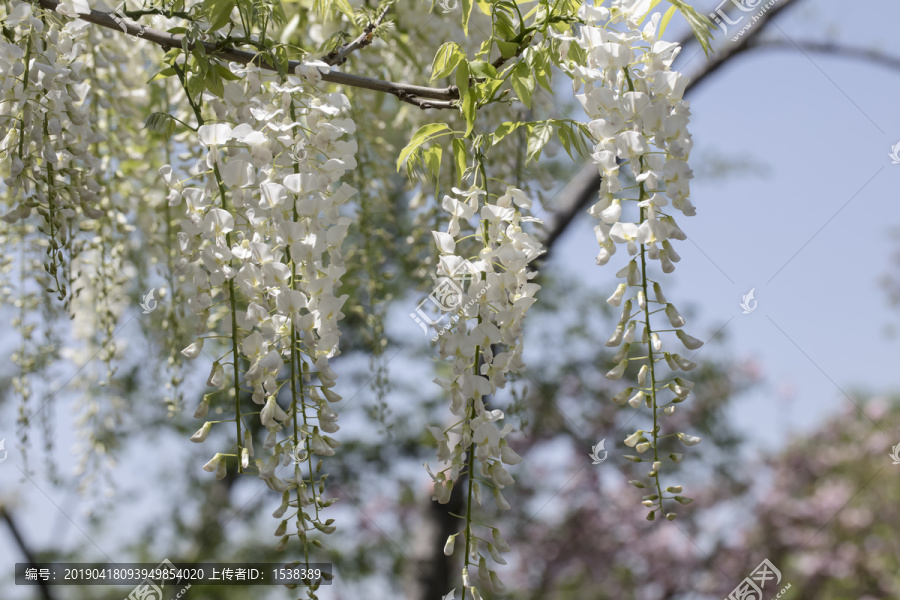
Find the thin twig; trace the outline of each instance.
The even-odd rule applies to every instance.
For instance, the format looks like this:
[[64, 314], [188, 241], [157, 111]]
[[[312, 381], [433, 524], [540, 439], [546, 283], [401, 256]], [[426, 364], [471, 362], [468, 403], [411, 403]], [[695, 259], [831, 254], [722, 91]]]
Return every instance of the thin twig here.
[[[443, 88], [435, 88], [388, 81], [332, 70], [322, 74], [322, 80], [333, 83], [392, 94], [403, 101], [422, 108], [450, 109], [455, 107], [454, 101], [459, 100], [458, 88], [454, 85]], [[90, 23], [141, 38], [156, 44], [165, 49], [182, 48], [183, 36], [172, 34], [144, 26], [121, 18], [113, 18], [110, 13], [92, 10], [88, 14], [79, 14], [79, 18]], [[277, 71], [276, 67], [260, 54], [219, 45], [211, 42], [201, 42], [208, 54], [243, 64], [254, 64], [268, 70]], [[54, 0], [39, 0], [40, 7], [54, 11], [59, 3]], [[289, 62], [290, 72], [303, 63], [293, 60]], [[193, 48], [196, 42], [188, 42], [188, 49]], [[431, 102], [427, 100], [439, 100], [445, 102]]]
[[340, 65], [346, 62], [348, 56], [353, 52], [372, 43], [375, 30], [379, 27], [384, 20], [386, 16], [391, 4], [387, 3], [377, 18], [366, 26], [362, 34], [353, 41], [339, 49], [334, 50], [323, 58], [323, 61], [331, 65]]

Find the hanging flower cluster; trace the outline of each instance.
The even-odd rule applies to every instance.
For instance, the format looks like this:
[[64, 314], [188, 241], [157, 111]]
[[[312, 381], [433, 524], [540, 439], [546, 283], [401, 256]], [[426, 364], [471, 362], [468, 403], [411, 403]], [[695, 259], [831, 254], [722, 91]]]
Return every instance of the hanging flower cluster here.
[[[201, 335], [181, 353], [190, 360], [202, 353], [205, 339], [225, 337], [226, 356], [214, 361], [207, 384], [219, 390], [205, 396], [194, 416], [205, 419], [210, 406], [224, 402], [218, 395], [226, 391], [235, 412], [236, 452], [218, 454], [203, 468], [224, 478], [227, 457], [235, 457], [238, 471], [254, 471], [272, 489], [283, 493], [283, 503], [274, 516], [281, 519], [289, 507], [297, 507], [294, 532], [289, 534], [287, 518], [276, 529], [281, 550], [295, 534], [305, 546], [310, 525], [328, 534], [335, 529], [319, 519], [324, 485], [320, 463], [314, 468], [320, 479], [313, 478], [313, 456], [331, 456], [338, 442], [326, 434], [338, 431], [337, 416], [327, 403], [341, 400], [332, 389], [337, 378], [328, 361], [339, 353], [341, 308], [348, 297], [334, 295], [345, 269], [341, 247], [351, 220], [339, 210], [357, 191], [339, 179], [355, 166], [356, 142], [341, 139], [355, 131], [354, 121], [340, 116], [350, 103], [342, 93], [325, 93], [316, 87], [323, 65], [301, 65], [296, 76], [281, 78], [252, 66], [231, 65], [232, 80], [225, 83], [223, 98], [207, 100], [218, 122], [202, 122], [196, 138], [207, 151], [186, 180], [176, 179], [174, 166], [166, 165], [159, 171], [170, 188], [169, 205], [184, 205], [185, 214], [177, 240], [182, 257], [177, 268], [192, 283], [187, 295], [190, 311], [203, 318]], [[262, 447], [269, 457], [255, 459], [254, 444], [242, 413], [241, 396], [246, 392], [259, 407], [259, 419], [268, 432]], [[204, 442], [216, 421], [207, 421], [191, 440]], [[276, 475], [277, 466], [294, 464], [293, 474], [285, 480]], [[224, 335], [204, 335], [208, 324]]]
[[84, 81], [83, 64], [80, 59], [85, 49], [85, 29], [90, 26], [84, 21], [61, 22], [59, 15], [34, 8], [29, 2], [14, 3], [2, 24], [13, 31], [13, 42], [5, 37], [0, 42], [0, 79], [3, 83], [0, 99], [0, 159], [10, 170], [4, 174], [4, 182], [16, 203], [2, 216], [7, 223], [14, 223], [36, 212], [43, 219], [38, 229], [48, 241], [44, 268], [51, 276], [51, 290], [68, 303], [75, 224], [81, 215], [96, 219], [102, 214], [95, 205], [100, 187], [94, 177], [100, 163], [89, 147], [103, 137], [90, 118], [86, 98], [90, 86]]
[[[445, 195], [441, 206], [451, 215], [447, 232], [432, 232], [440, 254], [435, 290], [447, 312], [453, 311], [457, 317], [439, 336], [440, 355], [452, 362], [453, 377], [434, 380], [449, 393], [455, 423], [447, 429], [428, 427], [438, 443], [438, 459], [448, 465], [435, 474], [425, 465], [434, 482], [434, 500], [447, 503], [455, 483], [462, 474], [468, 475], [467, 517], [464, 530], [448, 538], [445, 554], [452, 554], [457, 536], [461, 534], [466, 543], [462, 583], [479, 599], [477, 587], [470, 578], [469, 567], [477, 565], [479, 577], [500, 593], [504, 588], [496, 573], [488, 568], [482, 548], [486, 549], [495, 562], [506, 564], [499, 552], [510, 551], [498, 529], [490, 526], [491, 543], [476, 535], [472, 515], [472, 500], [481, 506], [482, 486], [488, 487], [499, 509], [510, 509], [501, 489], [515, 482], [503, 465], [514, 465], [522, 459], [508, 446], [505, 436], [513, 429], [509, 424], [498, 426], [504, 415], [500, 409], [487, 409], [488, 397], [505, 386], [508, 374], [522, 371], [522, 323], [540, 285], [529, 282], [537, 273], [527, 271], [527, 265], [542, 252], [540, 243], [522, 229], [522, 223], [537, 220], [522, 213], [531, 209], [532, 202], [521, 189], [509, 188], [492, 204], [485, 189], [453, 190], [455, 196]], [[471, 247], [471, 237], [483, 242], [477, 256], [467, 257], [460, 247]], [[479, 217], [472, 233], [464, 231], [475, 216]]]
[[[674, 305], [666, 300], [659, 282], [650, 278], [648, 261], [657, 260], [663, 273], [670, 273], [680, 258], [670, 241], [686, 239], [668, 206], [690, 217], [696, 212], [688, 197], [692, 172], [687, 163], [693, 142], [687, 128], [690, 114], [689, 105], [682, 97], [688, 79], [670, 68], [681, 47], [657, 38], [660, 14], [654, 14], [642, 31], [639, 24], [647, 9], [647, 3], [614, 2], [610, 9], [584, 5], [578, 13], [585, 23], [578, 37], [562, 40], [564, 54], [574, 41], [584, 61], [569, 64], [575, 90], [590, 119], [589, 128], [597, 142], [592, 157], [603, 177], [599, 200], [588, 212], [600, 221], [594, 228], [601, 249], [596, 262], [604, 266], [615, 253], [618, 245], [624, 245], [631, 259], [616, 275], [625, 279], [607, 302], [624, 308], [615, 332], [606, 344], [611, 347], [623, 346], [614, 358], [615, 366], [607, 375], [610, 379], [621, 379], [629, 365], [640, 365], [636, 388], [630, 387], [615, 396], [614, 402], [638, 408], [644, 405], [652, 409], [653, 423], [650, 431], [638, 430], [624, 440], [641, 455], [651, 452], [652, 458], [629, 456], [630, 461], [653, 463], [647, 475], [656, 489], [643, 498], [643, 505], [651, 509], [647, 519], [654, 520], [657, 511], [674, 520], [675, 512], [663, 513], [663, 501], [671, 499], [686, 504], [690, 499], [680, 496], [681, 486], [662, 488], [659, 474], [664, 465], [660, 440], [673, 435], [689, 446], [701, 439], [682, 433], [661, 435], [660, 417], [673, 414], [676, 404], [685, 400], [694, 385], [677, 374], [695, 368], [695, 363], [663, 347], [660, 333], [673, 332], [688, 350], [697, 350], [703, 343], [681, 330], [685, 322]], [[663, 313], [671, 328], [655, 330], [652, 316]], [[665, 403], [660, 395], [666, 388], [674, 396]], [[660, 373], [662, 360], [671, 372], [666, 378]], [[678, 462], [682, 455], [672, 452], [667, 458]], [[624, 21], [625, 27], [619, 32], [613, 26]], [[635, 487], [644, 488], [642, 481], [634, 480]], [[628, 7], [642, 6], [641, 14]], [[631, 219], [625, 216], [629, 210], [635, 210]], [[633, 181], [623, 172], [627, 166]]]

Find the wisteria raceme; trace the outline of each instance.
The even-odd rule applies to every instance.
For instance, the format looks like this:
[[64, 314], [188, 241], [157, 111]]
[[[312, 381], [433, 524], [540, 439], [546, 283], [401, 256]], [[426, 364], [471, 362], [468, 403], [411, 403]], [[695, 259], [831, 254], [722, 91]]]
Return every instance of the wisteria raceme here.
[[[653, 14], [642, 31], [639, 25], [650, 5], [645, 2], [617, 1], [609, 8], [584, 5], [578, 13], [584, 21], [578, 36], [562, 39], [564, 57], [571, 43], [577, 43], [585, 60], [570, 62], [569, 69], [577, 96], [591, 120], [588, 126], [597, 143], [591, 156], [603, 177], [599, 200], [588, 212], [600, 221], [594, 229], [601, 248], [596, 263], [604, 266], [616, 252], [617, 245], [624, 245], [631, 259], [616, 275], [626, 280], [607, 301], [614, 306], [624, 306], [621, 319], [607, 346], [622, 346], [607, 377], [621, 379], [629, 365], [640, 365], [637, 388], [630, 387], [615, 396], [614, 402], [638, 408], [645, 404], [653, 413], [652, 428], [635, 432], [624, 441], [640, 455], [652, 450], [652, 458], [629, 457], [632, 461], [653, 463], [647, 474], [656, 490], [643, 498], [643, 505], [652, 509], [647, 518], [653, 520], [658, 512], [673, 520], [677, 514], [663, 511], [664, 499], [687, 503], [690, 499], [680, 496], [681, 486], [662, 487], [659, 474], [665, 458], [660, 447], [662, 414], [671, 415], [694, 385], [677, 374], [692, 369], [696, 364], [676, 353], [664, 350], [660, 333], [674, 331], [686, 348], [694, 351], [703, 343], [679, 330], [686, 323], [673, 304], [667, 302], [659, 282], [651, 280], [649, 261], [657, 260], [663, 273], [670, 273], [680, 258], [670, 241], [686, 239], [668, 207], [690, 217], [696, 212], [688, 197], [692, 172], [687, 163], [693, 142], [687, 127], [690, 115], [689, 104], [682, 98], [688, 79], [670, 68], [681, 47], [656, 37], [661, 15]], [[666, 316], [669, 328], [655, 330], [652, 317], [660, 312]], [[700, 439], [680, 432], [672, 434], [686, 445], [695, 445]], [[661, 377], [659, 361], [664, 361], [672, 372], [668, 378]], [[664, 404], [660, 394], [666, 388], [674, 397]], [[680, 461], [681, 454], [672, 453], [667, 458]], [[633, 482], [639, 488], [646, 487], [639, 481]], [[624, 29], [614, 26], [624, 21]]]
[[[334, 295], [345, 269], [341, 247], [351, 220], [339, 210], [357, 191], [339, 180], [355, 163], [356, 142], [340, 139], [355, 132], [354, 121], [340, 116], [349, 103], [342, 93], [324, 93], [316, 87], [324, 63], [298, 66], [298, 75], [281, 78], [252, 66], [229, 65], [237, 80], [226, 83], [223, 98], [207, 100], [218, 120], [198, 127], [196, 141], [208, 150], [186, 180], [179, 180], [169, 164], [159, 171], [170, 188], [169, 205], [184, 205], [185, 215], [177, 238], [182, 256], [178, 269], [193, 283], [188, 296], [190, 309], [224, 334], [226, 357], [214, 360], [207, 384], [219, 390], [205, 396], [195, 416], [205, 418], [211, 404], [227, 402], [236, 407], [237, 453], [218, 453], [205, 468], [225, 476], [225, 456], [235, 456], [239, 470], [255, 470], [271, 489], [284, 493], [283, 505], [275, 514], [280, 519], [290, 505], [297, 508], [297, 532], [289, 534], [279, 525], [282, 550], [292, 534], [306, 544], [308, 524], [328, 534], [335, 528], [319, 520], [319, 510], [330, 503], [322, 500], [323, 480], [313, 478], [313, 456], [331, 456], [338, 442], [326, 434], [338, 431], [337, 416], [328, 404], [341, 399], [332, 389], [337, 378], [328, 361], [339, 353], [341, 308], [348, 297]], [[269, 456], [252, 461], [256, 448], [235, 398], [246, 392], [259, 407], [259, 420], [269, 433], [261, 446]], [[181, 353], [190, 360], [199, 356], [209, 335], [201, 335]], [[276, 467], [294, 462], [294, 474], [285, 480], [275, 475]], [[202, 442], [217, 422], [207, 422], [192, 439]], [[289, 433], [278, 436], [286, 426]]]
[[69, 296], [67, 278], [74, 249], [72, 241], [77, 217], [97, 218], [101, 214], [96, 205], [100, 187], [94, 177], [100, 161], [91, 153], [91, 145], [102, 138], [102, 133], [92, 124], [85, 99], [90, 88], [83, 78], [83, 55], [87, 23], [80, 21], [63, 23], [59, 15], [33, 8], [28, 2], [13, 5], [3, 24], [14, 32], [14, 42], [4, 38], [0, 43], [0, 79], [3, 83], [0, 100], [0, 141], [3, 163], [10, 166], [3, 181], [16, 202], [2, 217], [11, 224], [36, 212], [43, 219], [38, 229], [50, 240], [46, 263], [54, 291], [64, 300]]
[[[501, 593], [504, 588], [496, 573], [488, 568], [479, 541], [497, 563], [506, 564], [500, 553], [509, 550], [498, 529], [491, 527], [491, 543], [475, 535], [471, 501], [481, 504], [482, 484], [488, 486], [499, 509], [510, 509], [501, 489], [515, 482], [504, 466], [518, 463], [521, 459], [508, 445], [505, 437], [513, 430], [511, 425], [497, 426], [504, 417], [503, 410], [486, 408], [489, 397], [505, 386], [508, 374], [522, 371], [522, 325], [527, 310], [536, 300], [534, 296], [540, 286], [529, 281], [537, 274], [527, 270], [527, 265], [542, 252], [540, 243], [522, 229], [522, 223], [537, 220], [522, 213], [531, 209], [532, 202], [521, 189], [509, 188], [492, 204], [485, 190], [474, 188], [468, 192], [453, 188], [454, 195], [445, 196], [441, 205], [450, 215], [448, 230], [432, 232], [440, 257], [436, 280], [447, 310], [455, 313], [452, 324], [439, 335], [440, 355], [452, 362], [453, 378], [434, 380], [449, 393], [455, 424], [448, 428], [428, 427], [439, 444], [438, 459], [448, 465], [435, 474], [425, 465], [434, 482], [434, 499], [447, 503], [454, 485], [462, 474], [467, 475], [469, 484], [468, 515], [462, 535], [466, 550], [463, 582], [477, 598], [477, 587], [470, 578], [469, 567], [477, 565], [480, 579]], [[463, 249], [473, 244], [464, 240], [473, 237], [483, 242], [476, 257], [467, 256]], [[452, 554], [456, 534], [447, 541], [445, 553]], [[469, 222], [477, 216], [474, 232], [468, 231]]]

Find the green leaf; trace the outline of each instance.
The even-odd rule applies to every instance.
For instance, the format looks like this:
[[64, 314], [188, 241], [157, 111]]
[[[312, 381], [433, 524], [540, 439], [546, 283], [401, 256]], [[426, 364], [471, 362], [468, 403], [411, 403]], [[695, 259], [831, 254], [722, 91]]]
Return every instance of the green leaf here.
[[469, 64], [470, 75], [477, 78], [493, 79], [497, 79], [497, 71], [495, 67], [486, 61], [480, 60], [470, 61]]
[[438, 180], [440, 173], [440, 168], [442, 156], [442, 148], [436, 144], [423, 151], [423, 160], [426, 167], [432, 174], [435, 180]]
[[206, 73], [205, 80], [206, 89], [216, 96], [221, 98], [224, 94], [224, 88], [221, 77], [220, 78], [216, 69], [211, 69]]
[[423, 126], [416, 132], [407, 146], [403, 148], [398, 158], [397, 165], [398, 172], [400, 167], [410, 154], [426, 142], [437, 137], [452, 133], [452, 130], [444, 123], [432, 123]]
[[672, 5], [666, 12], [663, 16], [659, 24], [658, 37], [661, 39], [672, 17], [677, 10], [676, 6]]
[[461, 182], [466, 169], [467, 159], [466, 146], [464, 140], [460, 138], [452, 138], [452, 146], [454, 161], [456, 168], [456, 182], [458, 186]]
[[564, 125], [559, 127], [557, 134], [560, 141], [567, 154], [574, 160], [575, 160], [572, 149], [572, 141], [571, 139], [572, 133], [568, 125]]
[[177, 127], [177, 123], [171, 115], [163, 112], [155, 112], [148, 116], [145, 122], [144, 127], [155, 133], [160, 134], [168, 138], [173, 135]]
[[710, 41], [712, 36], [711, 31], [717, 27], [705, 16], [699, 13], [691, 6], [683, 0], [668, 0], [672, 5], [676, 6], [691, 28], [694, 34], [707, 56], [708, 56], [711, 49]]
[[462, 60], [459, 64], [455, 73], [456, 83], [459, 90], [460, 97], [463, 97], [468, 92], [469, 88], [470, 80], [469, 65], [467, 60]]
[[492, 137], [493, 139], [493, 144], [496, 144], [508, 135], [517, 129], [521, 126], [526, 125], [526, 123], [520, 122], [504, 122], [496, 129]]
[[551, 124], [547, 122], [542, 122], [530, 127], [527, 143], [527, 147], [526, 162], [532, 160], [537, 161], [543, 148], [549, 140], [551, 136], [553, 128]]
[[176, 71], [172, 67], [168, 67], [163, 69], [150, 78], [147, 83], [175, 75]]
[[462, 105], [462, 111], [467, 123], [467, 127], [465, 135], [467, 137], [470, 135], [474, 128], [476, 117], [476, 95], [474, 90], [470, 88], [463, 98]]
[[236, 4], [236, 0], [204, 0], [202, 7], [202, 11], [209, 22], [209, 31], [214, 31], [220, 29], [230, 22], [231, 18], [231, 12]]
[[459, 44], [455, 42], [445, 42], [438, 50], [434, 58], [432, 65], [432, 81], [447, 76], [454, 70], [461, 60], [466, 58], [465, 52]]
[[224, 66], [218, 63], [215, 63], [215, 69], [218, 74], [222, 79], [232, 81], [240, 80], [242, 78], [240, 76], [235, 74], [230, 70]]
[[462, 25], [464, 30], [464, 34], [468, 37], [468, 26], [473, 6], [473, 0], [462, 0]]
[[531, 108], [532, 97], [535, 87], [535, 83], [531, 68], [523, 62], [519, 62], [513, 70], [511, 80], [512, 86], [520, 100], [529, 108]]
[[518, 43], [499, 40], [495, 40], [502, 57], [506, 59], [510, 58], [516, 55], [519, 47]]
[[549, 54], [546, 47], [535, 53], [533, 64], [534, 76], [537, 83], [553, 95], [553, 91], [551, 85], [551, 77], [552, 73]]

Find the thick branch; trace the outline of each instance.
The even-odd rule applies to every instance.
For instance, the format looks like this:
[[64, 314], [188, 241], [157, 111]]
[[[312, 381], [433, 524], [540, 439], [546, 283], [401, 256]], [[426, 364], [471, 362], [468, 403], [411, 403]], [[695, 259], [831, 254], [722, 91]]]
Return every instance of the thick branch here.
[[[538, 260], [545, 262], [552, 250], [553, 245], [561, 236], [572, 221], [595, 199], [602, 182], [598, 167], [592, 163], [584, 166], [581, 170], [557, 197], [552, 216], [546, 219], [547, 225], [547, 233], [543, 241], [546, 251]], [[686, 94], [695, 91], [697, 87], [730, 60], [752, 48], [753, 44], [766, 29], [772, 18], [783, 10], [796, 4], [802, 0], [782, 0], [779, 4], [767, 11], [760, 19], [753, 28], [749, 30], [735, 43], [718, 50], [702, 68], [691, 76], [691, 80], [686, 89]], [[692, 39], [692, 36], [682, 41]]]
[[[455, 85], [444, 88], [434, 88], [387, 81], [336, 71], [332, 71], [322, 75], [322, 79], [328, 82], [387, 93], [397, 96], [401, 100], [422, 108], [453, 108], [453, 101], [460, 99]], [[129, 20], [113, 16], [109, 13], [92, 10], [87, 14], [80, 14], [79, 18], [93, 24], [145, 39], [165, 49], [182, 47], [184, 37], [142, 26]], [[254, 64], [266, 69], [276, 71], [276, 67], [261, 55], [256, 53], [225, 47], [209, 42], [202, 42], [207, 53], [225, 59], [243, 64]], [[39, 0], [40, 6], [48, 10], [55, 10], [59, 3], [53, 0]], [[299, 61], [289, 61], [289, 69], [292, 71], [302, 63]], [[427, 102], [427, 100], [439, 100], [445, 102]], [[195, 43], [188, 43], [189, 50]]]
[[[37, 561], [34, 555], [26, 544], [15, 522], [5, 506], [0, 505], [0, 516], [5, 522], [12, 536], [23, 555], [26, 563], [35, 564]], [[46, 582], [38, 579], [38, 586], [43, 600], [54, 600], [53, 596]]]

